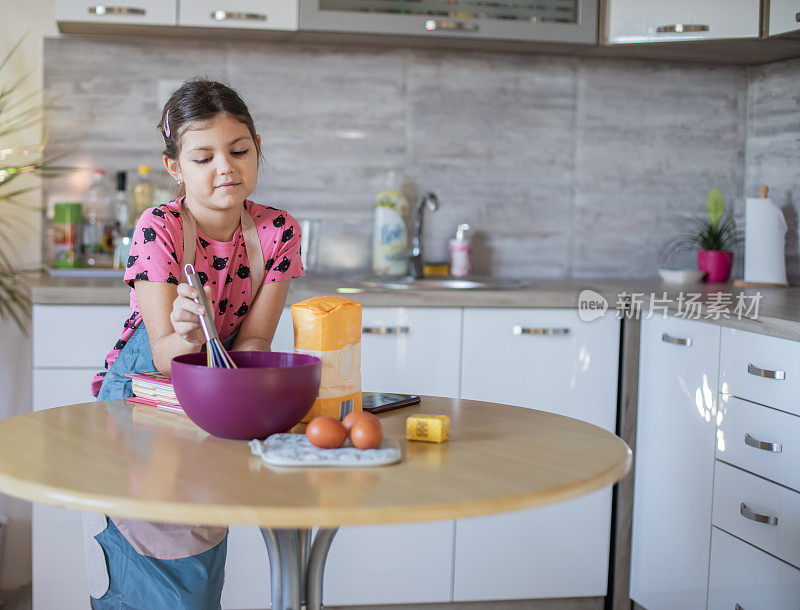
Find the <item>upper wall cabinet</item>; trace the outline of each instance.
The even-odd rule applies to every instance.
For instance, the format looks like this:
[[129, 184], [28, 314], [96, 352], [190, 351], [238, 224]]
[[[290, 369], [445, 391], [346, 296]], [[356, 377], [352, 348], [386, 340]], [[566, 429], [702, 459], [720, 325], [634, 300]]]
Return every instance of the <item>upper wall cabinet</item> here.
[[57, 0], [55, 10], [56, 19], [63, 31], [65, 24], [76, 23], [100, 23], [118, 25], [145, 25], [172, 26], [176, 25], [176, 10], [177, 6], [175, 0], [122, 0], [108, 4], [94, 2], [87, 0]]
[[178, 25], [185, 26], [254, 29], [285, 30], [298, 30], [298, 6], [296, 0], [179, 0]]
[[595, 44], [597, 39], [598, 0], [505, 0], [501, 2], [486, 0], [419, 0], [412, 2], [405, 0], [300, 0], [300, 29], [305, 30], [350, 33], [408, 35], [414, 36], [558, 42]]
[[608, 10], [608, 43], [623, 43], [660, 42], [711, 39], [759, 37], [760, 0], [672, 0], [665, 2], [658, 0], [610, 0]]
[[770, 0], [769, 7], [768, 35], [772, 36], [794, 31], [800, 30], [800, 1], [796, 0]]

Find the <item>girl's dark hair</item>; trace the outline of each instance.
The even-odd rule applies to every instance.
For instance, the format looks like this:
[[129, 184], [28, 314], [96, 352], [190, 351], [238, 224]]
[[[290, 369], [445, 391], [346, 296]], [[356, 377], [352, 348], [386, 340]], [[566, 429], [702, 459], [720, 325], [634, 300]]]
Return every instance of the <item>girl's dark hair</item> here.
[[261, 160], [261, 149], [257, 138], [253, 120], [246, 104], [236, 91], [221, 83], [200, 78], [185, 81], [172, 95], [164, 106], [158, 128], [165, 142], [164, 156], [171, 159], [178, 159], [181, 136], [192, 123], [210, 122], [220, 114], [226, 114], [245, 125], [248, 129], [255, 145], [257, 156]]

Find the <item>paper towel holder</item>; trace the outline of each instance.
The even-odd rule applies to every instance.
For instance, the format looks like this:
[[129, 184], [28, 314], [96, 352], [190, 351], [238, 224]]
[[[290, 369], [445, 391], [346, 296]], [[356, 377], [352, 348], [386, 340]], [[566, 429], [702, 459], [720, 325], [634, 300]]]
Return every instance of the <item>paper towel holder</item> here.
[[[757, 282], [752, 281], [748, 281], [741, 279], [736, 279], [733, 283], [735, 287], [752, 288], [784, 288], [788, 287], [788, 283]], [[759, 197], [762, 199], [768, 199], [769, 189], [768, 185], [763, 184], [759, 186]]]

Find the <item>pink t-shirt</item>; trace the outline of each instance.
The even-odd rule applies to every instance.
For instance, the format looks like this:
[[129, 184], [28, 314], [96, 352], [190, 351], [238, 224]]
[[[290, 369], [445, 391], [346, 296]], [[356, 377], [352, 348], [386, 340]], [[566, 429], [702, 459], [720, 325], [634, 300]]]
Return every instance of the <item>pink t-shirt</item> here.
[[[93, 377], [91, 388], [93, 396], [97, 396], [105, 374], [142, 320], [134, 284], [135, 280], [159, 281], [178, 285], [181, 275], [179, 263], [183, 265], [183, 233], [180, 215], [180, 199], [144, 211], [136, 225], [124, 279], [130, 286], [130, 316], [124, 321], [121, 337], [106, 356], [105, 369]], [[235, 232], [231, 241], [221, 242], [209, 238], [198, 231], [194, 265], [203, 285], [210, 283], [212, 292], [212, 306], [215, 316], [215, 325], [221, 339], [225, 339], [238, 329], [251, 304], [251, 286], [249, 265], [241, 225]], [[298, 222], [285, 211], [247, 201], [245, 205], [255, 222], [265, 261], [265, 273], [263, 284], [305, 276], [300, 254], [301, 235]]]

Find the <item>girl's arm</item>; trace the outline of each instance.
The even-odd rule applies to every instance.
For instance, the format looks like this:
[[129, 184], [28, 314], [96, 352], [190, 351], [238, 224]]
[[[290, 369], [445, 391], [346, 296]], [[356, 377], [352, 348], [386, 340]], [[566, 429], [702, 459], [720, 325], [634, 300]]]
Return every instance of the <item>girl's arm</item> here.
[[[137, 280], [134, 284], [139, 306], [148, 335], [154, 364], [160, 373], [171, 376], [171, 361], [173, 357], [184, 354], [199, 352], [205, 340], [199, 322], [198, 314], [202, 309], [189, 297], [196, 296], [195, 289], [186, 284], [178, 286], [164, 282]], [[205, 287], [207, 299], [211, 298], [210, 289]]]
[[283, 310], [290, 286], [290, 279], [263, 285], [257, 295], [256, 299], [252, 304], [240, 327], [239, 332], [233, 344], [232, 351], [270, 351], [271, 343], [275, 333], [277, 325]]

